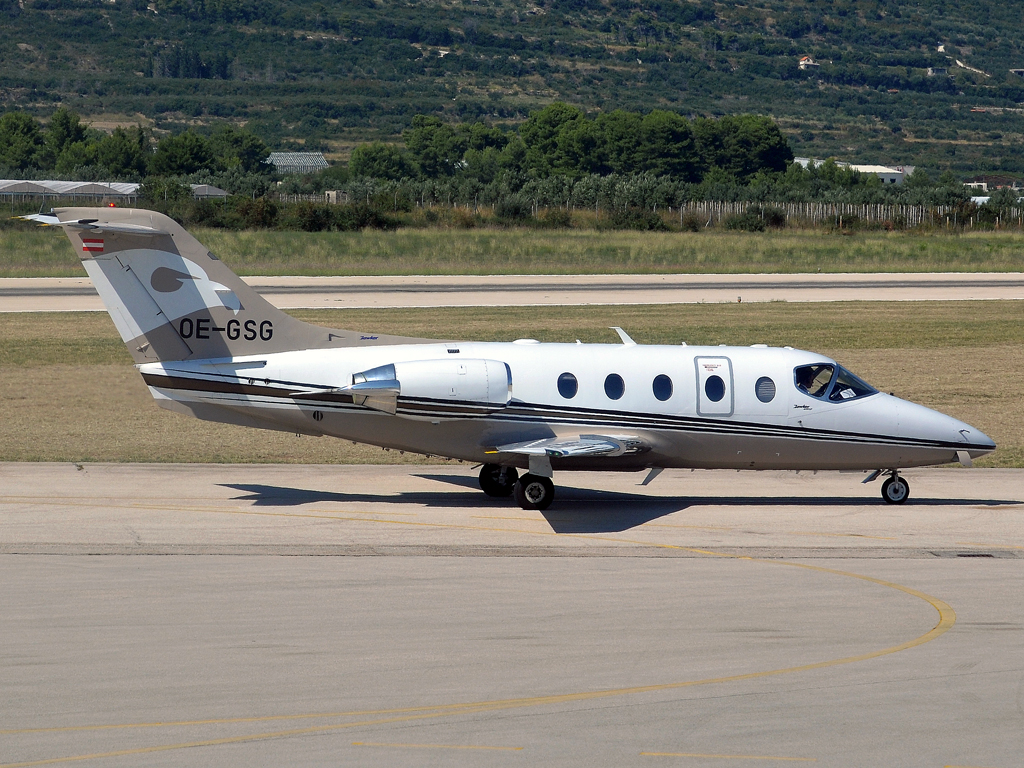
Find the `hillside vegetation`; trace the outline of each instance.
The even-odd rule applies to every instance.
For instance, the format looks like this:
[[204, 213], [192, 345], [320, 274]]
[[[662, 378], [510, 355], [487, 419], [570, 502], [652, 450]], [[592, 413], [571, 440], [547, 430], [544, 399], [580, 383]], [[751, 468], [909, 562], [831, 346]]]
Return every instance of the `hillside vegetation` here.
[[[356, 141], [397, 138], [418, 114], [439, 116], [446, 122], [519, 123], [538, 108], [559, 99], [593, 113], [663, 109], [689, 117], [750, 113], [774, 116], [796, 154], [869, 162], [916, 164], [933, 170], [1023, 172], [1024, 80], [1008, 70], [1024, 66], [1024, 20], [1016, 4], [989, 0], [839, 0], [830, 3], [796, 0], [749, 3], [672, 0], [542, 0], [525, 4], [502, 0], [345, 0], [337, 3], [288, 0], [69, 0], [0, 0], [0, 104], [46, 116], [61, 103], [106, 126], [139, 121], [163, 131], [224, 121], [242, 123], [271, 146], [319, 148], [345, 158]], [[820, 66], [799, 70], [798, 58], [811, 55]], [[928, 67], [948, 70], [929, 77]]]

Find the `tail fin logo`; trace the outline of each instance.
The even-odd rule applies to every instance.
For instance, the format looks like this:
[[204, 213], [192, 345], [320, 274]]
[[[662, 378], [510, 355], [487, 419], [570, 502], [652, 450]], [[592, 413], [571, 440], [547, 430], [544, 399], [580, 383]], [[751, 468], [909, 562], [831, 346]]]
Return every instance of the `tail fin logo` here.
[[154, 290], [163, 293], [172, 293], [180, 289], [183, 284], [182, 280], [194, 280], [194, 276], [166, 267], [159, 267], [152, 274], [150, 282]]
[[202, 267], [187, 259], [160, 252], [141, 252], [131, 258], [133, 268], [143, 280], [146, 272], [150, 270], [148, 284], [153, 292], [153, 297], [169, 317], [184, 316], [204, 307], [224, 307], [236, 313], [244, 309], [239, 298], [232, 289], [211, 279]]

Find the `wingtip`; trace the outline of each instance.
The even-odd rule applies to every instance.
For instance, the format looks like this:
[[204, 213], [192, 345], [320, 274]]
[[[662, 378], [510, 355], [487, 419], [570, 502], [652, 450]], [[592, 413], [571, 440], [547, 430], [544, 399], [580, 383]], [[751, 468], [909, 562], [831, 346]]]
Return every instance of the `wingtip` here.
[[50, 226], [59, 225], [61, 222], [55, 214], [51, 213], [39, 213], [10, 217], [15, 220], [23, 220], [35, 222], [42, 226]]

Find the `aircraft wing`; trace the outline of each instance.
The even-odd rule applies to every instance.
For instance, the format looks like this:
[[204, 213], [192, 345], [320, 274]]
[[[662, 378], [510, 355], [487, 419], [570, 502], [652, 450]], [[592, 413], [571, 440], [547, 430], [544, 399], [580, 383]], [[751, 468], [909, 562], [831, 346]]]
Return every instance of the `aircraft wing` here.
[[586, 456], [600, 457], [615, 457], [627, 454], [639, 453], [651, 447], [639, 436], [580, 435], [576, 437], [555, 437], [532, 441], [497, 446], [491, 453], [511, 453], [530, 456], [545, 456], [555, 458], [562, 458]]

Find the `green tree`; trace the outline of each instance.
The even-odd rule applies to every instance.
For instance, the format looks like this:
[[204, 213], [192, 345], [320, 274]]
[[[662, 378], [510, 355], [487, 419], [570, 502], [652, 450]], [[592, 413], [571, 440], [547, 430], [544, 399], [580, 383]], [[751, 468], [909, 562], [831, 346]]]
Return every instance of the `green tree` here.
[[585, 119], [569, 121], [562, 125], [556, 136], [555, 143], [544, 159], [545, 174], [572, 176], [589, 173], [608, 173], [608, 160], [604, 138], [596, 122]]
[[43, 135], [39, 123], [25, 112], [9, 112], [0, 117], [0, 167], [6, 168], [8, 172], [22, 172], [42, 167], [45, 163], [47, 154]]
[[911, 189], [921, 189], [934, 187], [935, 183], [927, 172], [922, 168], [915, 168], [914, 172], [907, 177], [904, 182], [907, 187]]
[[638, 168], [638, 152], [640, 147], [642, 118], [639, 114], [622, 110], [616, 110], [610, 113], [599, 115], [595, 121], [595, 126], [601, 137], [601, 162], [592, 166], [594, 172], [603, 174], [612, 173], [626, 174], [635, 172]]
[[639, 134], [640, 139], [636, 152], [636, 170], [654, 173], [659, 176], [672, 176], [687, 182], [697, 182], [700, 177], [700, 164], [693, 129], [689, 121], [677, 114], [665, 111], [655, 110], [644, 116], [641, 122]]
[[761, 169], [783, 173], [794, 157], [786, 139], [771, 118], [757, 115], [724, 116], [717, 120], [699, 119], [695, 122], [694, 129], [698, 152], [705, 168], [719, 167], [734, 175], [739, 181], [744, 181]]
[[417, 171], [415, 164], [407, 151], [397, 147], [380, 142], [358, 145], [353, 151], [349, 163], [350, 172], [356, 176], [364, 176], [381, 179], [397, 180], [414, 177]]
[[56, 162], [55, 169], [59, 174], [66, 175], [73, 174], [77, 169], [97, 165], [97, 143], [85, 141], [77, 141], [64, 146]]
[[489, 183], [495, 179], [502, 170], [502, 153], [493, 147], [488, 147], [482, 150], [471, 148], [467, 150], [464, 156], [465, 167], [462, 173], [467, 177], [478, 180], [484, 183]]
[[149, 161], [149, 173], [156, 175], [185, 175], [204, 170], [220, 170], [208, 140], [190, 130], [177, 135], [166, 137], [159, 142], [156, 151]]
[[116, 127], [112, 134], [101, 139], [96, 146], [96, 162], [106, 170], [111, 176], [120, 178], [127, 177], [140, 177], [145, 173], [147, 159], [138, 136], [142, 129], [138, 128], [134, 137], [122, 127]]
[[403, 134], [406, 146], [422, 175], [428, 178], [436, 178], [454, 175], [462, 166], [463, 155], [468, 148], [467, 136], [457, 131], [434, 116], [418, 115], [413, 118], [412, 127]]
[[845, 165], [839, 165], [834, 158], [829, 158], [824, 162], [813, 169], [812, 174], [818, 176], [833, 186], [843, 189], [849, 189], [865, 182], [865, 178], [863, 174]]
[[939, 185], [947, 187], [954, 187], [963, 189], [962, 183], [960, 180], [952, 171], [946, 170], [941, 175], [938, 182]]
[[209, 138], [209, 146], [224, 168], [228, 169], [239, 167], [246, 173], [272, 173], [272, 168], [265, 162], [271, 153], [261, 138], [250, 132], [238, 129], [230, 125], [224, 125], [217, 128]]
[[556, 102], [538, 111], [533, 112], [520, 128], [519, 132], [526, 149], [526, 159], [528, 167], [534, 170], [541, 176], [549, 175], [555, 168], [565, 164], [558, 146], [559, 135], [564, 128], [574, 123], [585, 121], [584, 113], [580, 109], [561, 102]]
[[460, 126], [459, 130], [465, 135], [468, 149], [480, 151], [490, 148], [501, 150], [507, 145], [510, 139], [510, 135], [499, 128], [490, 126], [480, 122], [475, 122], [468, 125]]
[[498, 159], [498, 164], [502, 171], [513, 173], [521, 173], [525, 171], [527, 162], [527, 149], [521, 137], [517, 134], [513, 134], [501, 152]]
[[48, 152], [55, 162], [59, 161], [61, 155], [68, 146], [85, 141], [87, 132], [85, 126], [81, 124], [79, 115], [64, 107], [60, 107], [52, 115], [46, 130], [45, 141]]
[[142, 198], [151, 203], [158, 204], [190, 202], [192, 198], [192, 192], [190, 186], [171, 179], [157, 176], [146, 178], [139, 191]]

